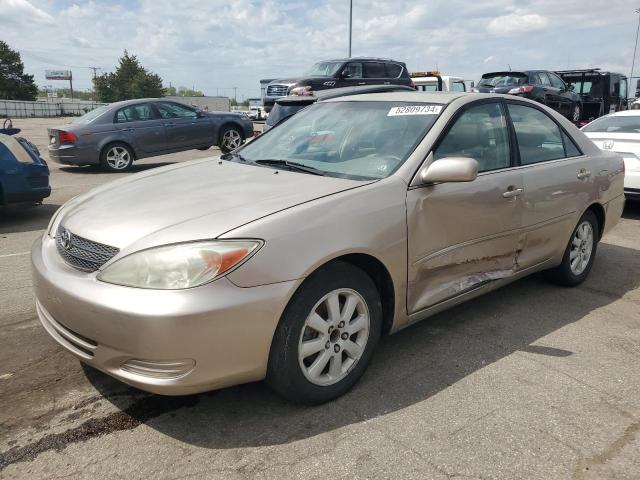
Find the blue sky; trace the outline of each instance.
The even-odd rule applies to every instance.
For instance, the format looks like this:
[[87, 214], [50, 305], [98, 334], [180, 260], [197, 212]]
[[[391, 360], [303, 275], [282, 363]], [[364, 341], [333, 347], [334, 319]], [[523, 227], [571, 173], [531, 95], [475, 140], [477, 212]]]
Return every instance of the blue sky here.
[[[75, 88], [90, 89], [92, 73], [88, 66], [102, 67], [102, 72], [113, 70], [124, 49], [139, 57], [144, 66], [159, 74], [167, 85], [195, 87], [209, 94], [234, 94], [230, 87], [238, 87], [239, 98], [259, 95], [259, 79], [299, 74], [317, 60], [346, 56], [348, 40], [348, 0], [302, 1], [177, 0], [83, 1], [53, 0], [0, 0], [0, 38], [22, 53], [27, 72], [34, 74], [39, 85], [66, 86], [65, 82], [53, 82], [44, 80], [44, 69], [72, 69]], [[526, 2], [509, 0], [387, 1], [354, 0], [353, 55], [389, 57], [406, 62], [410, 70], [439, 69], [446, 73], [476, 81], [485, 71], [525, 68], [555, 69], [597, 67], [629, 73], [637, 23], [634, 9], [640, 7], [640, 0], [535, 0]]]

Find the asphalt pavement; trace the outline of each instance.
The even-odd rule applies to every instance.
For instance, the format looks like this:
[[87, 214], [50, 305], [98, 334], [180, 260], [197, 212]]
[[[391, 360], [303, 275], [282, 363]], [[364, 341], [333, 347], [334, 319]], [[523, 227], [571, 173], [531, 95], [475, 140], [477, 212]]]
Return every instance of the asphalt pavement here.
[[[317, 407], [294, 406], [278, 398], [261, 382], [193, 396], [165, 397], [143, 393], [85, 366], [51, 340], [37, 320], [27, 254], [34, 239], [43, 233], [53, 212], [67, 200], [98, 185], [128, 174], [107, 174], [93, 168], [63, 167], [50, 162], [53, 193], [41, 206], [7, 208], [0, 212], [0, 479], [108, 478], [317, 479], [640, 479], [640, 203], [628, 204], [619, 225], [601, 241], [590, 278], [578, 288], [560, 288], [535, 275], [455, 308], [384, 339], [359, 385], [339, 400]], [[133, 172], [181, 161], [218, 155], [217, 148], [144, 159], [134, 166]], [[13, 122], [46, 154], [46, 127], [62, 120], [30, 119]]]

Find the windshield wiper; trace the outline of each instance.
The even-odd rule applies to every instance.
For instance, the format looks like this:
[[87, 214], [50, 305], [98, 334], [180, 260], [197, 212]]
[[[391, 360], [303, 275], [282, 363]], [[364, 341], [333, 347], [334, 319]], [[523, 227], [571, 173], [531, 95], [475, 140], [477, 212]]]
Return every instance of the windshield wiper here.
[[310, 174], [324, 176], [325, 172], [319, 169], [309, 166], [301, 164], [296, 162], [292, 162], [287, 160], [275, 159], [262, 159], [254, 161], [255, 164], [271, 166], [278, 167], [287, 167], [291, 171], [297, 171]]
[[247, 161], [240, 153], [236, 152], [230, 152], [222, 155], [219, 157], [223, 160], [230, 160], [233, 158], [235, 158], [243, 162], [247, 162]]

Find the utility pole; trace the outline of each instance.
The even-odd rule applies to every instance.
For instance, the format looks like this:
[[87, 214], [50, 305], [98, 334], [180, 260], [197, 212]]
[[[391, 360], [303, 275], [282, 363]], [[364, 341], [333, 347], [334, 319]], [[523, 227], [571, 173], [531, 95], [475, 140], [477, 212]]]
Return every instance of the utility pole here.
[[238, 87], [233, 87], [234, 91], [234, 100], [237, 106], [237, 91]]
[[93, 83], [92, 96], [92, 100], [96, 101], [95, 100], [94, 95], [95, 97], [95, 83], [97, 75], [97, 70], [99, 70], [102, 68], [100, 67], [90, 66], [89, 69], [93, 70]]
[[640, 8], [635, 9], [635, 13], [638, 14], [638, 27], [637, 27], [635, 43], [634, 48], [632, 60], [631, 72], [629, 78], [629, 85], [627, 95], [629, 98], [629, 92], [631, 89], [631, 85], [633, 81], [633, 76], [635, 64], [635, 60], [638, 42], [638, 38], [640, 31]]
[[348, 53], [348, 57], [351, 58], [352, 54], [352, 18], [353, 4], [353, 0], [350, 0], [349, 15], [349, 42]]

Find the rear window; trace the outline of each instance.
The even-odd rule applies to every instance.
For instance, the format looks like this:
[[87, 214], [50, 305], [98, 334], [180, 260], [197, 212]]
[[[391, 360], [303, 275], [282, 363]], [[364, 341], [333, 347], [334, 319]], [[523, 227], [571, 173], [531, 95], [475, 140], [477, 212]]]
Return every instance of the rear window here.
[[387, 76], [390, 78], [398, 78], [402, 72], [402, 68], [400, 65], [394, 64], [387, 64], [386, 66], [387, 72]]
[[386, 78], [386, 73], [385, 64], [378, 62], [368, 62], [364, 64], [365, 78]]
[[581, 129], [585, 132], [619, 133], [640, 133], [640, 115], [637, 116], [615, 116], [603, 117], [592, 122]]
[[498, 87], [502, 87], [516, 85], [523, 85], [527, 83], [527, 76], [523, 74], [495, 74], [483, 75], [483, 76], [478, 85], [481, 86]]
[[292, 103], [288, 102], [286, 103], [276, 103], [269, 114], [265, 123], [272, 127], [280, 123], [295, 114], [299, 111], [311, 104], [309, 103]]

